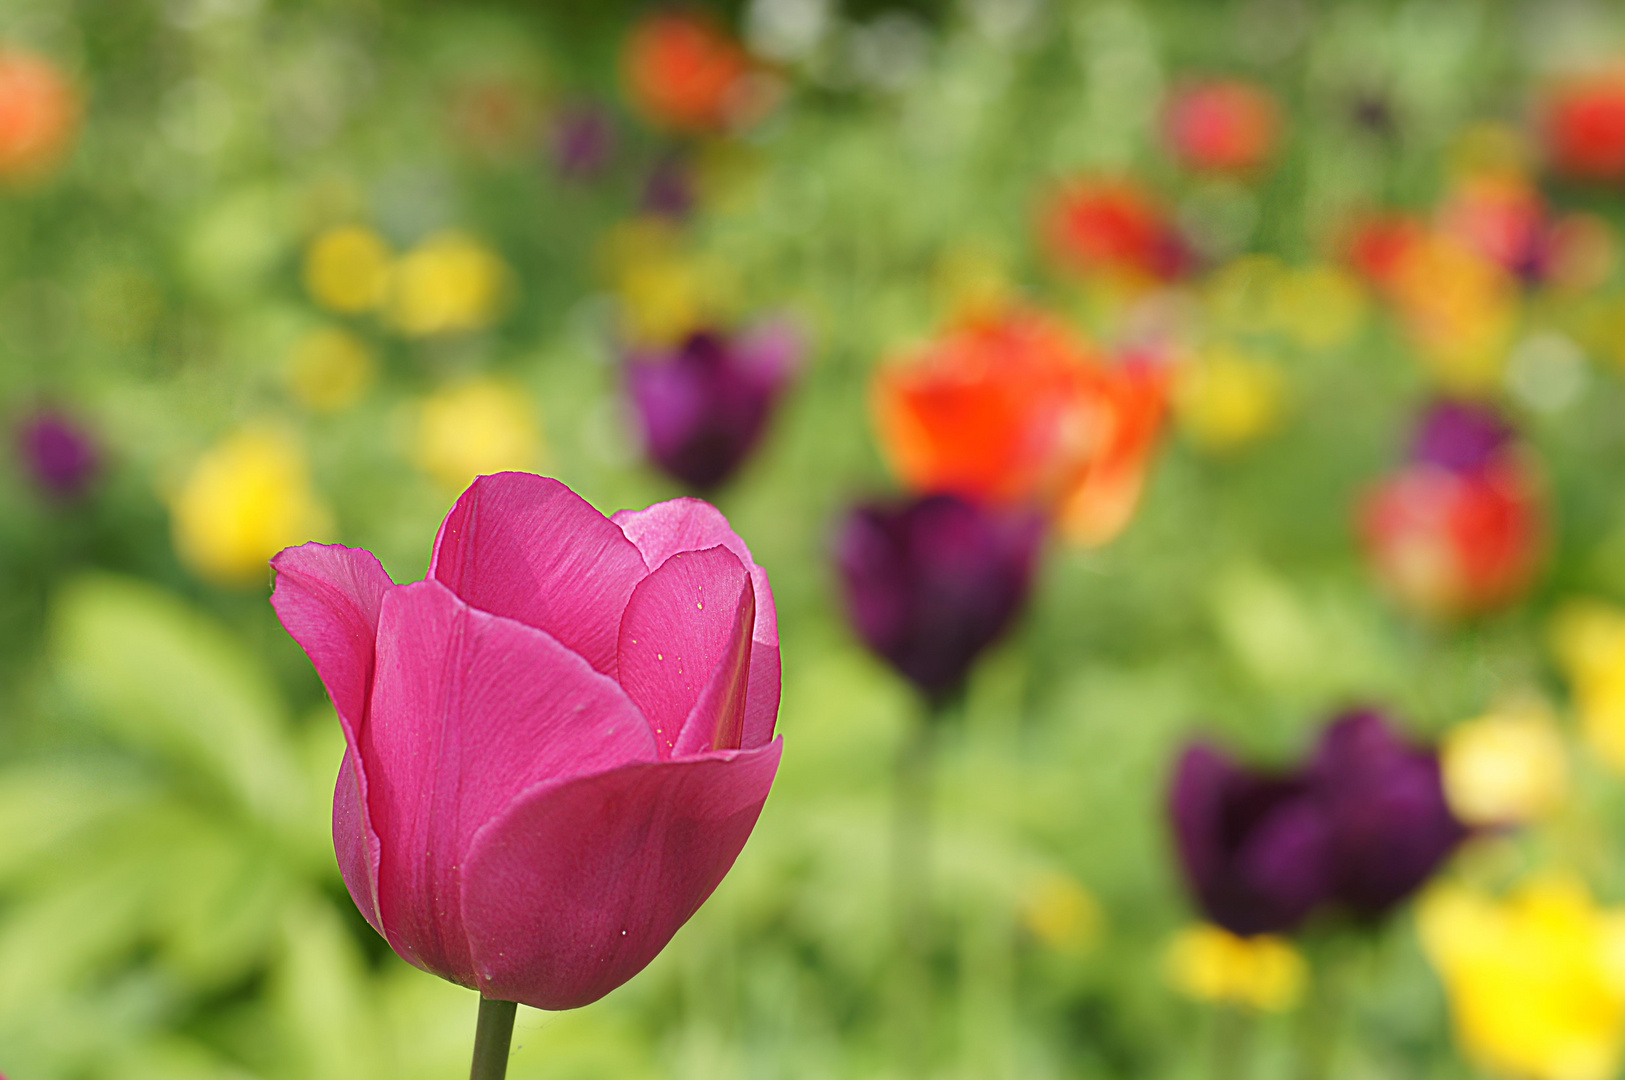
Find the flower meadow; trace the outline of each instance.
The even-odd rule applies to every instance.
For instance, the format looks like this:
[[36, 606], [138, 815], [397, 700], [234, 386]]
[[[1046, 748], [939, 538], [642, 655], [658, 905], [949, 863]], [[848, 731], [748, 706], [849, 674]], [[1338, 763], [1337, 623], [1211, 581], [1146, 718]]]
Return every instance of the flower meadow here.
[[1625, 14], [1601, 0], [862, 0], [758, 0], [691, 6], [356, 0], [6, 0], [0, 20], [0, 1071], [10, 1080], [432, 1080], [609, 1080], [1369, 1080], [1612, 1080], [1625, 1072], [1625, 91]]

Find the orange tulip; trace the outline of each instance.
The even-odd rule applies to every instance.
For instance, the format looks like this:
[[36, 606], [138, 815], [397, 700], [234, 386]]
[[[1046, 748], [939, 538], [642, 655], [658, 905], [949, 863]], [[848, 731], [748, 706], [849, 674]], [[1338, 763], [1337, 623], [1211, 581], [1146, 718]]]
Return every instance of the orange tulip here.
[[1060, 322], [1042, 313], [1020, 309], [978, 318], [946, 334], [916, 354], [881, 368], [874, 386], [874, 408], [882, 444], [897, 474], [918, 492], [949, 492], [991, 504], [1041, 503], [1050, 510], [1064, 533], [1079, 543], [1094, 545], [1111, 540], [1127, 523], [1136, 504], [1164, 406], [1167, 387], [1160, 371], [1149, 365], [1105, 365]]
[[65, 157], [78, 125], [80, 110], [79, 97], [60, 71], [46, 59], [25, 51], [0, 48], [0, 180], [32, 179], [49, 172]]
[[632, 31], [622, 55], [623, 82], [633, 105], [654, 125], [685, 133], [704, 134], [725, 130], [748, 106], [749, 77], [753, 70], [749, 56], [733, 37], [706, 17], [695, 14], [668, 12], [645, 17]]

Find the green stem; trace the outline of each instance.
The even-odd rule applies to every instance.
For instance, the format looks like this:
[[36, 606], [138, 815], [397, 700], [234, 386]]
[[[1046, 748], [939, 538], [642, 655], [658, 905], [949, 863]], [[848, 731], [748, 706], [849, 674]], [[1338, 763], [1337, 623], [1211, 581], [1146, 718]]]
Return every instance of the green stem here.
[[897, 1048], [906, 1075], [924, 1075], [928, 1070], [927, 1038], [929, 1023], [929, 960], [930, 948], [929, 856], [931, 825], [931, 796], [936, 716], [932, 715], [917, 725], [898, 752], [895, 775], [892, 868], [892, 886], [898, 955], [895, 970], [894, 1000]]
[[482, 996], [479, 1008], [470, 1080], [505, 1080], [516, 1011], [516, 1002], [489, 999]]
[[1238, 1005], [1220, 1005], [1212, 1018], [1211, 1045], [1211, 1080], [1243, 1080], [1250, 1042], [1251, 1015]]

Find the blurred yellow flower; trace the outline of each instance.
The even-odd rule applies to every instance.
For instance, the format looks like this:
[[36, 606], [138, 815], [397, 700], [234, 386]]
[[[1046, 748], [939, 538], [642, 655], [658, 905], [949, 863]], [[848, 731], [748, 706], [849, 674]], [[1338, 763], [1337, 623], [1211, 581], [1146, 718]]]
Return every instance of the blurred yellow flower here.
[[303, 450], [290, 435], [269, 427], [251, 427], [236, 432], [202, 454], [171, 500], [173, 538], [179, 558], [201, 578], [224, 585], [264, 582], [268, 575], [267, 560], [282, 548], [324, 536], [330, 528], [331, 516], [314, 490]]
[[1518, 301], [1515, 285], [1501, 267], [1449, 237], [1432, 236], [1407, 248], [1394, 272], [1393, 295], [1415, 344], [1437, 380], [1448, 390], [1469, 394], [1483, 394], [1499, 387], [1509, 347], [1518, 321]]
[[1285, 381], [1279, 368], [1273, 363], [1221, 346], [1206, 351], [1177, 368], [1173, 398], [1174, 411], [1181, 427], [1197, 444], [1213, 451], [1228, 451], [1253, 441], [1273, 430], [1279, 422], [1285, 398]]
[[1450, 1000], [1456, 1036], [1464, 1051], [1484, 1069], [1530, 1080], [1607, 1080], [1618, 1072], [1625, 1043], [1625, 909], [1600, 910], [1581, 883], [1556, 877], [1530, 882], [1505, 900], [1496, 900], [1457, 885], [1438, 886], [1423, 898], [1418, 909], [1418, 924], [1424, 950], [1439, 973]]
[[388, 244], [377, 234], [366, 227], [347, 225], [328, 229], [318, 235], [307, 250], [304, 265], [304, 280], [307, 289], [316, 302], [331, 310], [346, 314], [362, 313], [378, 308], [386, 298], [390, 277], [392, 256]]
[[504, 380], [481, 378], [440, 389], [419, 404], [413, 457], [417, 465], [451, 490], [460, 492], [479, 475], [511, 470], [535, 469], [543, 452], [542, 434], [533, 402], [522, 388]]
[[307, 408], [319, 412], [338, 412], [358, 402], [371, 387], [377, 375], [374, 357], [365, 342], [349, 331], [330, 327], [310, 331], [297, 340], [290, 353], [285, 374], [287, 384], [294, 397]]
[[674, 344], [707, 323], [727, 321], [737, 291], [729, 270], [714, 260], [697, 256], [685, 250], [676, 231], [668, 222], [647, 218], [629, 221], [607, 232], [597, 253], [601, 271], [620, 301], [623, 332], [634, 342], [656, 345]]
[[1038, 877], [1030, 887], [1021, 908], [1021, 923], [1039, 940], [1059, 951], [1076, 953], [1085, 951], [1096, 942], [1102, 927], [1102, 912], [1094, 897], [1081, 883], [1066, 875], [1051, 873]]
[[1277, 279], [1272, 299], [1274, 306], [1271, 321], [1302, 347], [1314, 349], [1335, 348], [1349, 341], [1364, 323], [1367, 307], [1366, 293], [1359, 280], [1346, 270], [1325, 263], [1285, 272]]
[[1452, 810], [1460, 820], [1473, 825], [1493, 825], [1531, 821], [1552, 812], [1561, 802], [1567, 790], [1568, 768], [1564, 743], [1550, 710], [1540, 703], [1524, 703], [1456, 725], [1445, 736], [1440, 747], [1444, 789]]
[[449, 230], [432, 235], [397, 261], [389, 285], [388, 315], [390, 323], [405, 335], [418, 337], [483, 329], [497, 320], [509, 290], [509, 269], [499, 256], [486, 245], [465, 233]]
[[1292, 1008], [1300, 999], [1307, 981], [1307, 966], [1298, 950], [1286, 939], [1268, 935], [1242, 938], [1212, 924], [1199, 924], [1181, 931], [1170, 944], [1166, 956], [1167, 974], [1173, 986], [1188, 997], [1205, 1002], [1245, 1005], [1262, 1010], [1283, 1011]]
[[1570, 681], [1574, 704], [1580, 720], [1583, 738], [1605, 763], [1618, 772], [1625, 772], [1625, 610], [1594, 600], [1575, 600], [1564, 606], [1552, 620], [1550, 641], [1559, 664]]

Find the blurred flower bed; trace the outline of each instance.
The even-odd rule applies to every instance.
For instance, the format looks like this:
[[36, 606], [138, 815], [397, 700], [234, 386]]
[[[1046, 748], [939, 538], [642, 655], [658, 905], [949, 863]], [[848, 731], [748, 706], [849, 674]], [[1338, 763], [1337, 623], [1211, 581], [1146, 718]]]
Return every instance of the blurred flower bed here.
[[[576, 5], [9, 0], [0, 13], [0, 399], [8, 441], [0, 485], [0, 1069], [13, 1080], [444, 1077], [463, 1071], [476, 998], [401, 963], [353, 909], [331, 854], [329, 800], [344, 741], [319, 681], [268, 605], [271, 555], [310, 538], [372, 549], [399, 582], [420, 577], [438, 521], [474, 476], [516, 468], [558, 477], [605, 512], [694, 492], [716, 501], [772, 576], [784, 659], [783, 768], [756, 832], [729, 878], [644, 975], [582, 1011], [519, 1014], [514, 1077], [1465, 1077], [1607, 1080], [1625, 1061], [1625, 524], [1615, 468], [1625, 468], [1625, 17], [1604, 3], [978, 0], [902, 6], [759, 0], [715, 10]], [[898, 934], [891, 860], [894, 769], [926, 731], [936, 758], [928, 875], [912, 933]], [[917, 949], [926, 1026], [899, 1049], [895, 976]]]

